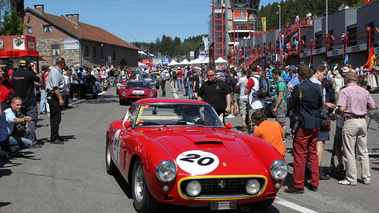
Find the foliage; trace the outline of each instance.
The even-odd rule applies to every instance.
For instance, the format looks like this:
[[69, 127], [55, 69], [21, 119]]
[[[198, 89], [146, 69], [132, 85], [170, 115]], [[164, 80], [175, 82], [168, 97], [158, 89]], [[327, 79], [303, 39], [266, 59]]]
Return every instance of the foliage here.
[[193, 51], [203, 42], [202, 39], [203, 36], [207, 37], [207, 35], [202, 35], [186, 38], [182, 43], [180, 38], [176, 37], [173, 39], [169, 36], [163, 35], [162, 38], [157, 38], [154, 44], [152, 41], [151, 43], [139, 42], [131, 43], [136, 46], [142, 50], [145, 50], [151, 53], [161, 53], [162, 55], [171, 56], [169, 57], [188, 55], [190, 51]]
[[5, 11], [4, 16], [4, 20], [3, 27], [1, 30], [1, 34], [6, 35], [22, 35], [24, 31], [25, 26], [22, 21], [22, 19], [18, 16], [14, 10], [11, 10], [11, 12], [7, 11]]
[[[314, 15], [321, 17], [326, 16], [326, 0], [287, 0], [285, 1], [281, 0], [281, 3], [275, 2], [262, 7], [257, 14], [260, 17], [267, 17], [267, 32], [272, 28], [279, 28], [279, 17], [278, 13], [279, 9], [278, 5], [282, 6], [281, 7], [281, 26], [284, 27], [286, 23], [290, 23], [294, 21], [297, 14], [301, 17], [306, 17], [306, 13], [309, 11]], [[358, 7], [364, 5], [364, 0], [328, 0], [328, 14], [331, 14], [337, 12], [339, 7], [343, 4], [346, 4], [350, 7]]]

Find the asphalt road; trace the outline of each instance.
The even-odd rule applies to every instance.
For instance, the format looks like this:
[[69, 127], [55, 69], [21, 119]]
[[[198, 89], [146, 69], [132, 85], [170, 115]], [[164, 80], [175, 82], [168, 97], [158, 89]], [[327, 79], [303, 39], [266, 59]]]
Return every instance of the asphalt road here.
[[[41, 149], [24, 149], [25, 157], [8, 160], [0, 159], [0, 213], [49, 212], [134, 212], [129, 185], [119, 176], [109, 176], [105, 170], [105, 133], [108, 126], [111, 122], [122, 117], [129, 106], [120, 106], [116, 95], [115, 88], [111, 88], [96, 99], [88, 99], [74, 104], [72, 109], [63, 111], [60, 133], [63, 137], [70, 140], [63, 145], [55, 145], [48, 143], [49, 133], [49, 118], [45, 116], [40, 117], [38, 122], [37, 137], [45, 143]], [[314, 193], [306, 189], [304, 194], [300, 195], [283, 194], [283, 190], [292, 184], [292, 141], [287, 139], [286, 145], [287, 149], [286, 159], [290, 167], [290, 173], [283, 188], [279, 192], [277, 198], [272, 206], [264, 210], [254, 209], [247, 205], [239, 206], [237, 212], [377, 212], [379, 206], [377, 196], [379, 185], [379, 158], [371, 156], [371, 185], [365, 185], [360, 183], [356, 186], [345, 186], [339, 185], [337, 180], [343, 176], [320, 182], [319, 191]], [[208, 208], [189, 208], [165, 206], [162, 211], [171, 212], [209, 212]], [[330, 163], [332, 140], [327, 141], [324, 155], [323, 166], [327, 169]], [[240, 116], [226, 120], [233, 125], [233, 131], [238, 131], [241, 127]], [[170, 92], [169, 84], [166, 84], [167, 97], [185, 98], [182, 91], [177, 95]], [[368, 142], [372, 143], [374, 130], [369, 130]], [[373, 94], [375, 101], [379, 104], [379, 95]], [[334, 137], [334, 123], [333, 125], [330, 138]], [[373, 122], [372, 127], [377, 128], [379, 123]], [[374, 147], [379, 148], [379, 143], [377, 139]], [[360, 174], [360, 166], [358, 162], [358, 174]]]

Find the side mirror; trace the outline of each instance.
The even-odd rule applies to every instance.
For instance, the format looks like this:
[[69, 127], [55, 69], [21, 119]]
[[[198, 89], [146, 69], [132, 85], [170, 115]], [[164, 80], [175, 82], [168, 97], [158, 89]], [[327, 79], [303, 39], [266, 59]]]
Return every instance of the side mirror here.
[[125, 121], [123, 124], [123, 127], [127, 129], [131, 127], [131, 123], [129, 121]]
[[234, 127], [229, 123], [228, 122], [225, 126], [225, 128], [228, 130], [230, 130]]

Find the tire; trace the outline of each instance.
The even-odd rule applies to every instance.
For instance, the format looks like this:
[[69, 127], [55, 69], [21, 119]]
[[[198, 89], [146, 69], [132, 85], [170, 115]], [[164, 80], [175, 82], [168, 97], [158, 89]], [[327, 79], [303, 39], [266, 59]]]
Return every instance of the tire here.
[[140, 159], [137, 159], [134, 164], [132, 176], [132, 189], [133, 205], [137, 212], [142, 213], [149, 213], [158, 212], [160, 204], [158, 201], [153, 198], [148, 189], [146, 184], [143, 167], [142, 163]]
[[92, 93], [92, 98], [95, 99], [99, 96], [97, 95], [99, 94], [95, 93], [93, 95]]
[[253, 204], [255, 207], [263, 209], [268, 207], [271, 206], [275, 199], [273, 197], [272, 199], [268, 199], [263, 201], [257, 202]]
[[105, 157], [106, 165], [106, 172], [111, 175], [114, 175], [118, 173], [118, 170], [116, 166], [113, 161], [113, 160], [111, 156], [111, 150], [110, 145], [109, 138], [107, 138], [106, 147]]
[[127, 103], [127, 101], [123, 99], [120, 98], [119, 100], [119, 104], [122, 105], [126, 105]]

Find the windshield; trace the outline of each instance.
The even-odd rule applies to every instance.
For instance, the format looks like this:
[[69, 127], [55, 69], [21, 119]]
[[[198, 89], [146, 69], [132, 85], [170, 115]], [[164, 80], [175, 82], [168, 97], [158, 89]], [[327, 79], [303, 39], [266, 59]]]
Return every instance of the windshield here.
[[170, 125], [181, 126], [189, 126], [212, 127], [224, 127], [221, 121], [214, 110], [210, 105], [180, 104], [174, 104], [170, 103], [164, 104], [158, 103], [160, 104], [151, 104], [141, 105], [138, 113], [136, 118], [134, 122], [134, 127], [159, 126], [166, 126]]
[[126, 84], [126, 88], [152, 88], [151, 84], [147, 82], [141, 82], [137, 81], [139, 82], [135, 81], [134, 82], [132, 81], [131, 81]]

